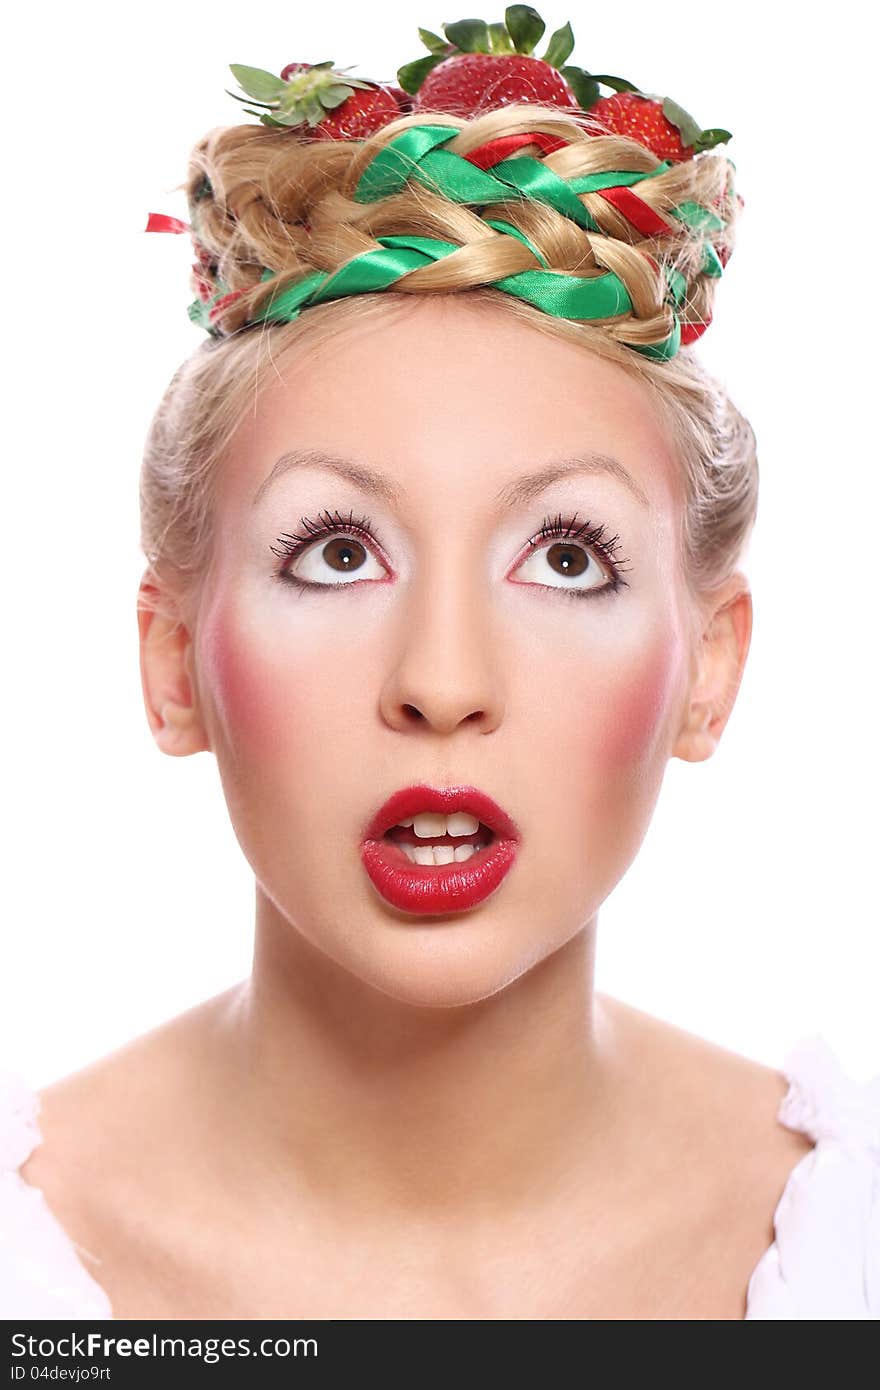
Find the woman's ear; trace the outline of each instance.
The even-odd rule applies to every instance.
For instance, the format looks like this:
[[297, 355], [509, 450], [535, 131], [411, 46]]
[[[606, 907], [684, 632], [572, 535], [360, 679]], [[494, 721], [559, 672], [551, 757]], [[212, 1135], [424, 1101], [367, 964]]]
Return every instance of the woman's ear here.
[[671, 754], [684, 760], [696, 762], [708, 759], [715, 750], [734, 705], [739, 689], [750, 644], [752, 628], [752, 598], [745, 576], [737, 571], [725, 588], [704, 629], [683, 723]]
[[142, 688], [148, 721], [157, 744], [162, 751], [176, 757], [211, 750], [198, 700], [197, 685], [192, 668], [193, 652], [191, 637], [172, 596], [165, 588], [161, 588], [148, 570], [139, 584], [137, 608]]

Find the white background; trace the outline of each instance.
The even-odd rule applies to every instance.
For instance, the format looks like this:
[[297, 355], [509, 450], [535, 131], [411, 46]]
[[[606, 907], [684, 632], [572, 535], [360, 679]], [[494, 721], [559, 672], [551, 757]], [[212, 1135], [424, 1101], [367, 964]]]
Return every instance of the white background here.
[[[253, 878], [234, 837], [211, 754], [176, 760], [158, 753], [147, 725], [140, 688], [135, 597], [144, 562], [138, 546], [138, 473], [145, 430], [172, 371], [203, 339], [188, 318], [189, 237], [143, 234], [150, 210], [188, 218], [181, 191], [189, 148], [209, 127], [252, 120], [232, 98], [231, 61], [279, 71], [286, 62], [331, 60], [361, 76], [393, 81], [398, 67], [424, 53], [416, 32], [471, 14], [466, 5], [383, 3], [318, 5], [154, 2], [149, 5], [45, 5], [17, 8], [4, 69], [6, 214], [3, 219], [7, 362], [3, 534], [3, 836], [0, 1061], [38, 1085], [67, 1073], [248, 973], [252, 940]], [[739, 699], [716, 756], [704, 764], [672, 763], [641, 855], [601, 912], [597, 987], [732, 1048], [776, 1065], [799, 1035], [821, 1031], [854, 1075], [880, 1072], [878, 915], [875, 903], [877, 750], [877, 559], [876, 334], [877, 118], [860, 8], [838, 3], [819, 26], [802, 5], [585, 4], [539, 5], [549, 33], [570, 19], [577, 43], [570, 61], [672, 96], [707, 126], [728, 127], [746, 213], [701, 351], [757, 429], [761, 475], [760, 515], [746, 565], [755, 597], [754, 639]], [[504, 10], [473, 7], [491, 22]]]

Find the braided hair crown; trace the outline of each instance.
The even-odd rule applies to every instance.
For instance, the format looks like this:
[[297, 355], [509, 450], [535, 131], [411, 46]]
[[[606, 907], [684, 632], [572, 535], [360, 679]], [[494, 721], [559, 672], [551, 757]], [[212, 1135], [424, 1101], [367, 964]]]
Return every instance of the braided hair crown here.
[[393, 289], [414, 294], [487, 287], [517, 296], [544, 312], [597, 325], [620, 343], [655, 358], [667, 358], [699, 337], [711, 321], [715, 286], [732, 252], [738, 200], [731, 161], [717, 154], [684, 164], [661, 160], [630, 138], [597, 131], [589, 118], [522, 103], [470, 118], [401, 116], [362, 142], [320, 142], [278, 131], [236, 127], [211, 133], [193, 151], [186, 188], [196, 249], [190, 317], [214, 336], [226, 336], [248, 325], [292, 319], [304, 308], [350, 294]]
[[646, 93], [624, 78], [593, 74], [568, 62], [575, 42], [569, 23], [553, 33], [541, 58], [533, 53], [545, 23], [532, 7], [517, 5], [497, 25], [471, 19], [443, 25], [444, 37], [419, 29], [429, 55], [397, 69], [398, 85], [354, 78], [331, 63], [290, 63], [277, 74], [232, 63], [232, 72], [261, 124], [216, 130], [196, 144], [185, 184], [191, 223], [151, 214], [148, 230], [191, 230], [195, 252], [189, 317], [213, 337], [226, 337], [247, 327], [289, 321], [310, 307], [355, 294], [393, 290], [407, 294], [489, 289], [517, 298], [546, 314], [603, 329], [611, 341], [663, 361], [699, 338], [711, 321], [715, 287], [733, 250], [734, 224], [743, 200], [735, 191], [733, 162], [715, 149], [732, 137], [723, 128], [704, 130], [677, 102]]

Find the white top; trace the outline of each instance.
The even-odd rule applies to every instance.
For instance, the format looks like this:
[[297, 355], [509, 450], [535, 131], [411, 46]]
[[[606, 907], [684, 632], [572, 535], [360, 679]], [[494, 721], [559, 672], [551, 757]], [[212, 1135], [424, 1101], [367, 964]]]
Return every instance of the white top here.
[[[774, 1214], [775, 1239], [755, 1267], [748, 1284], [746, 1319], [880, 1319], [880, 1074], [865, 1083], [847, 1076], [829, 1045], [817, 1034], [801, 1039], [788, 1053], [781, 1069], [790, 1083], [776, 1116], [785, 1127], [806, 1133], [815, 1144], [793, 1168]], [[37, 1121], [39, 1098], [17, 1073], [0, 1070], [0, 1318], [112, 1319], [111, 1302], [99, 1283], [100, 1259], [73, 1243], [50, 1209], [41, 1190], [26, 1183], [18, 1169], [43, 1139]]]

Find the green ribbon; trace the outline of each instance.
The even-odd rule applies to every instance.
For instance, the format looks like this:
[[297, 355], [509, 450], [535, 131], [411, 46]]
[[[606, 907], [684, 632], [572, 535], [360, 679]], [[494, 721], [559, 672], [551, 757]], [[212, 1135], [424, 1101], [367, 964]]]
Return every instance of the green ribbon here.
[[629, 186], [659, 174], [671, 167], [671, 161], [664, 161], [651, 171], [608, 171], [582, 176], [566, 181], [552, 171], [545, 163], [530, 156], [515, 156], [499, 162], [489, 171], [482, 170], [465, 157], [436, 147], [453, 139], [459, 133], [455, 127], [427, 125], [409, 128], [382, 148], [363, 172], [353, 195], [356, 202], [367, 203], [401, 191], [412, 177], [454, 203], [488, 204], [519, 199], [544, 202], [586, 230], [600, 231], [598, 224], [576, 195], [616, 186]]
[[[670, 168], [670, 160], [649, 171], [607, 171], [565, 181], [540, 161], [525, 155], [509, 158], [485, 171], [451, 151], [438, 148], [458, 135], [458, 127], [423, 125], [410, 127], [380, 150], [363, 171], [353, 194], [356, 202], [369, 203], [401, 191], [412, 178], [453, 202], [483, 205], [516, 200], [542, 201], [586, 230], [600, 230], [577, 194], [616, 186], [630, 186]], [[459, 251], [459, 244], [436, 238], [416, 235], [378, 236], [380, 248], [359, 254], [332, 273], [313, 272], [272, 297], [247, 323], [282, 322], [294, 320], [303, 308], [351, 295], [382, 291], [413, 270]], [[583, 278], [548, 269], [546, 259], [525, 234], [509, 222], [499, 219], [484, 219], [495, 230], [517, 237], [546, 269], [523, 271], [491, 282], [491, 287], [515, 296], [556, 317], [580, 320], [616, 317], [632, 311], [632, 302], [624, 282], [613, 271]], [[668, 303], [673, 307], [674, 328], [666, 339], [656, 344], [627, 344], [644, 355], [659, 360], [672, 358], [680, 348], [681, 330], [677, 310], [686, 295], [686, 281], [680, 272], [664, 264]], [[672, 210], [673, 215], [694, 228], [712, 230], [725, 225], [709, 210], [689, 201]], [[208, 316], [211, 308], [228, 291], [222, 286], [207, 304], [199, 299], [189, 306], [190, 318], [217, 336]], [[716, 253], [707, 242], [703, 266], [706, 274], [719, 275], [722, 268]], [[275, 279], [275, 272], [265, 268], [261, 280]]]
[[725, 223], [712, 211], [704, 206], [691, 201], [685, 201], [670, 210], [670, 214], [690, 226], [699, 230], [719, 231], [724, 229]]

